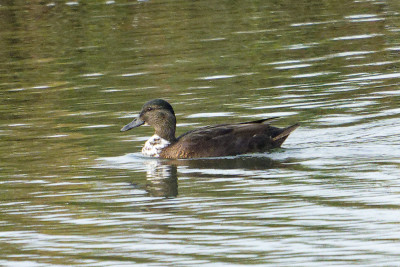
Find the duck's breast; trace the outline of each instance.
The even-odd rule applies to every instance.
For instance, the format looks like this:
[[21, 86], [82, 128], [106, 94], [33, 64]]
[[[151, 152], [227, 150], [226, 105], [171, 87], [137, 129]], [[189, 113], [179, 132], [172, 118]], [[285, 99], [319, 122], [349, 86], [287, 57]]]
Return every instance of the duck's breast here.
[[143, 148], [142, 149], [142, 154], [146, 156], [153, 157], [160, 157], [160, 155], [164, 148], [168, 147], [170, 144], [170, 142], [162, 138], [156, 134], [147, 140]]

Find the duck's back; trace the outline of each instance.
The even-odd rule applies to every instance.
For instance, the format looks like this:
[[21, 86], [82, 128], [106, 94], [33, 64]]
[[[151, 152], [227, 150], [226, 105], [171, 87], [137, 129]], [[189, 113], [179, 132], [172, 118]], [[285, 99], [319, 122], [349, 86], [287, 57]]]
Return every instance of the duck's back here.
[[224, 124], [200, 128], [186, 133], [177, 138], [177, 141], [166, 148], [161, 152], [160, 156], [164, 158], [192, 158], [211, 157], [230, 156], [242, 154], [267, 151], [273, 148], [280, 147], [290, 133], [298, 127], [298, 124], [283, 129], [275, 127], [262, 123], [266, 120], [236, 124]]

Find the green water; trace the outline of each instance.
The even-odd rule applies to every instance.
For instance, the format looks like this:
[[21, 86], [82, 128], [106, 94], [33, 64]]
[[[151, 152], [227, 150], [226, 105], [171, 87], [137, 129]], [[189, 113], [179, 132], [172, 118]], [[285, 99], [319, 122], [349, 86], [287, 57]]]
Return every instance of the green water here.
[[[134, 264], [165, 266], [256, 264], [276, 266], [367, 265], [392, 266], [400, 263], [400, 184], [399, 180], [400, 150], [400, 71], [400, 4], [396, 1], [295, 1], [291, 0], [273, 1], [172, 1], [151, 0], [147, 1], [0, 1], [0, 266], [130, 266]], [[300, 122], [301, 127], [292, 134], [281, 149], [269, 153], [216, 159], [172, 160], [147, 159], [139, 154], [142, 144], [153, 134], [150, 127], [141, 127], [125, 133], [118, 131], [140, 111], [142, 104], [153, 98], [165, 98], [174, 106], [178, 122], [177, 134], [205, 125], [279, 116], [274, 125], [281, 127]]]

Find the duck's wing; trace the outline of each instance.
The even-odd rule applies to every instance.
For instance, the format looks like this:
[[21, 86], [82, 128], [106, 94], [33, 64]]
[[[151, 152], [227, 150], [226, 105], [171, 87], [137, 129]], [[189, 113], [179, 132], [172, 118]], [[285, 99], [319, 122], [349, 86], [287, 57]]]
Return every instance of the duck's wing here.
[[196, 138], [196, 139], [202, 136], [215, 135], [219, 135], [223, 134], [226, 130], [231, 128], [229, 124], [221, 124], [217, 125], [205, 126], [203, 127], [191, 130], [181, 135], [176, 139], [179, 140], [184, 139], [188, 136], [190, 136], [190, 138]]
[[189, 134], [204, 135], [211, 134], [215, 136], [218, 135], [222, 134], [226, 134], [226, 131], [228, 131], [233, 128], [237, 125], [250, 124], [261, 124], [273, 121], [279, 118], [280, 117], [270, 117], [272, 118], [267, 118], [253, 121], [243, 122], [235, 124], [222, 124], [205, 126], [200, 128], [189, 131], [183, 134], [177, 138], [178, 140], [185, 136]]

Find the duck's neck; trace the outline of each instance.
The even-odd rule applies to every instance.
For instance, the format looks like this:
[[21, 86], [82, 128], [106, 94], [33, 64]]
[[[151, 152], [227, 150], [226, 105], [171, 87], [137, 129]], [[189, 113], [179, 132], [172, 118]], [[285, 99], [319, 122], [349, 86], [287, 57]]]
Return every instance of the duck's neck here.
[[163, 121], [163, 123], [159, 124], [155, 127], [155, 134], [162, 138], [162, 139], [166, 140], [171, 143], [177, 142], [176, 141], [175, 133], [176, 127], [176, 119], [174, 118], [170, 118], [168, 119]]

